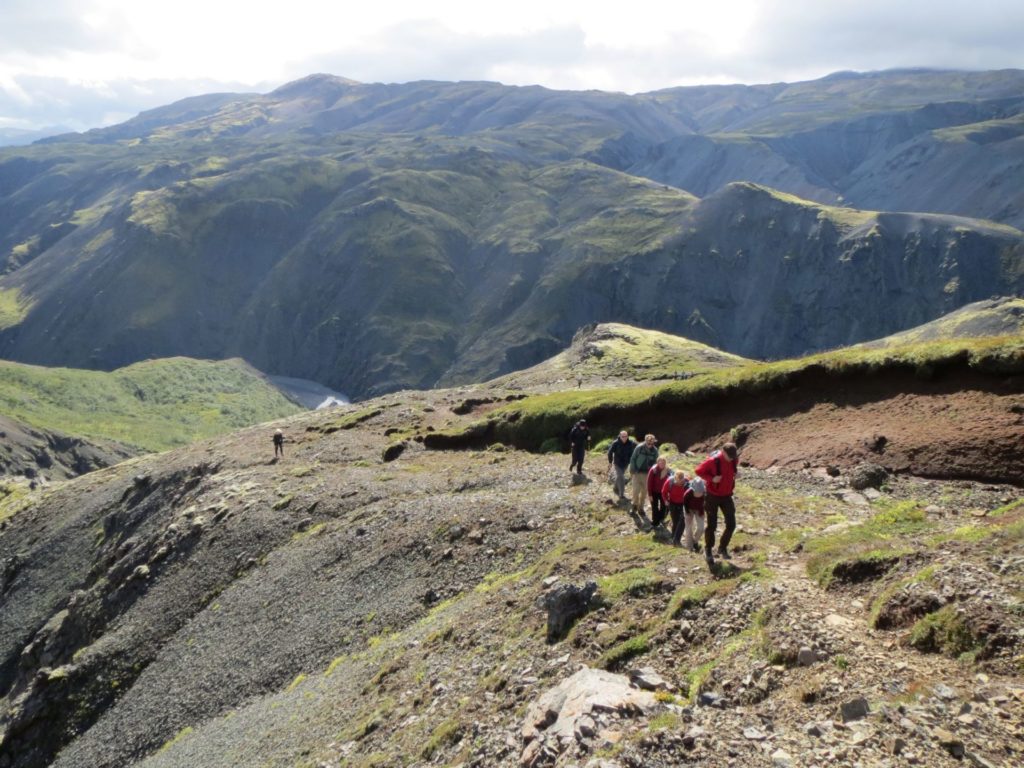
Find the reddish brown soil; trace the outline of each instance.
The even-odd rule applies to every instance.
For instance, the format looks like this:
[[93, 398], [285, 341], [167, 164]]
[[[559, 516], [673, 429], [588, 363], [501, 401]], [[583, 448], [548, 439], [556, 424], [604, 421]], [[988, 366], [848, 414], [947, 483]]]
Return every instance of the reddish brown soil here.
[[[865, 403], [840, 403], [824, 401], [785, 417], [764, 419], [746, 423], [748, 436], [743, 446], [742, 459], [759, 468], [837, 465], [844, 467], [867, 461], [882, 465], [891, 471], [930, 477], [971, 478], [1021, 484], [1024, 473], [1024, 416], [1011, 409], [1021, 405], [1022, 396], [970, 390], [943, 394], [898, 393]], [[702, 449], [714, 441], [702, 441]], [[718, 440], [728, 439], [723, 433]]]

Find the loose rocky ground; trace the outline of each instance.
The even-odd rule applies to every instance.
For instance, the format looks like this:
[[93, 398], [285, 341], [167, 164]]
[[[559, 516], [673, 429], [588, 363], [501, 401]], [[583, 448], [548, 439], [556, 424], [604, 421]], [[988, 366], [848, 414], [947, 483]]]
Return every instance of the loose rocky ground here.
[[[497, 446], [477, 451], [431, 451], [421, 445], [425, 434], [475, 418], [461, 411], [469, 391], [396, 394], [342, 411], [301, 415], [282, 423], [289, 437], [284, 460], [273, 462], [267, 426], [130, 462], [28, 495], [30, 503], [0, 524], [0, 690], [7, 696], [0, 719], [0, 766], [234, 766], [551, 765], [567, 766], [772, 765], [1017, 765], [1024, 762], [1024, 506], [1019, 486], [853, 471], [838, 432], [831, 453], [819, 442], [808, 467], [744, 467], [737, 495], [740, 525], [733, 560], [710, 572], [699, 555], [671, 547], [661, 532], [644, 532], [611, 497], [600, 455], [589, 458], [587, 480], [573, 481], [566, 456], [530, 454]], [[601, 669], [655, 690], [626, 704], [607, 698], [565, 729], [531, 706], [583, 668]], [[543, 597], [562, 584], [598, 583], [595, 601], [561, 640], [548, 642]], [[743, 457], [759, 465], [771, 432], [767, 423], [753, 430]], [[810, 433], [803, 413], [774, 424], [789, 442]], [[665, 446], [672, 465], [690, 469], [699, 457]]]
[[34, 479], [37, 484], [54, 480], [63, 480], [112, 465], [138, 453], [138, 449], [132, 449], [111, 441], [87, 440], [53, 431], [34, 428], [8, 417], [0, 416], [0, 479], [16, 480], [28, 486]]

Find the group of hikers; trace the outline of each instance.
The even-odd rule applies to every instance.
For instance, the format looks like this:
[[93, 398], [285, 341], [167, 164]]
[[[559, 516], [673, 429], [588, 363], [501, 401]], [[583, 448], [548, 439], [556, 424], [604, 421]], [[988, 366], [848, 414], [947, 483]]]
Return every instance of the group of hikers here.
[[[647, 434], [639, 445], [624, 429], [610, 445], [607, 452], [610, 478], [619, 501], [625, 501], [627, 481], [631, 487], [631, 512], [643, 525], [645, 530], [662, 528], [667, 515], [672, 520], [671, 536], [674, 544], [696, 552], [700, 551], [699, 541], [703, 533], [705, 559], [710, 567], [715, 567], [714, 548], [719, 509], [723, 514], [725, 527], [717, 549], [718, 556], [726, 560], [731, 559], [728, 546], [736, 526], [733, 495], [738, 468], [738, 451], [735, 443], [727, 442], [697, 465], [691, 479], [682, 469], [673, 470], [668, 467], [666, 458], [660, 455], [654, 434]], [[586, 421], [582, 418], [570, 431], [572, 458], [570, 470], [582, 475], [584, 458], [590, 442], [590, 433]], [[651, 510], [651, 522], [646, 523], [645, 508], [649, 499]]]

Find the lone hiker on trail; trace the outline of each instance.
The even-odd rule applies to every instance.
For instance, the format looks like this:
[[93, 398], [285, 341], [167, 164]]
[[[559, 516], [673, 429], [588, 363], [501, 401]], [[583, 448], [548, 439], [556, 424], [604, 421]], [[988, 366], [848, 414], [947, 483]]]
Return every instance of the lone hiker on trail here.
[[279, 455], [282, 459], [284, 455], [283, 451], [284, 437], [282, 429], [276, 429], [273, 436], [274, 454], [276, 459]]
[[705, 543], [705, 559], [710, 567], [714, 566], [713, 550], [717, 523], [717, 514], [719, 507], [723, 511], [725, 522], [725, 529], [719, 542], [718, 555], [724, 559], [730, 559], [728, 545], [736, 525], [733, 495], [738, 468], [738, 450], [734, 443], [724, 443], [721, 449], [713, 452], [700, 464], [696, 467], [695, 472], [706, 484], [706, 492], [704, 505], [706, 516]]
[[651, 501], [652, 517], [652, 525], [656, 527], [662, 523], [667, 515], [668, 505], [668, 499], [662, 496], [662, 489], [673, 472], [667, 465], [667, 460], [663, 457], [659, 457], [655, 465], [648, 471], [647, 480], [647, 492]]
[[647, 475], [650, 469], [656, 465], [659, 454], [654, 434], [647, 434], [643, 443], [637, 446], [630, 460], [630, 469], [632, 473], [632, 504], [634, 509], [640, 516], [644, 518], [647, 495]]
[[571, 445], [572, 461], [570, 468], [571, 473], [575, 467], [578, 474], [583, 475], [583, 464], [586, 452], [589, 447], [590, 441], [590, 432], [585, 419], [580, 419], [573, 427], [570, 432], [569, 437]]
[[614, 468], [615, 475], [614, 486], [619, 501], [623, 501], [625, 497], [625, 474], [634, 451], [637, 446], [636, 442], [630, 438], [627, 431], [623, 430], [619, 434], [618, 439], [612, 442], [608, 451], [609, 468]]

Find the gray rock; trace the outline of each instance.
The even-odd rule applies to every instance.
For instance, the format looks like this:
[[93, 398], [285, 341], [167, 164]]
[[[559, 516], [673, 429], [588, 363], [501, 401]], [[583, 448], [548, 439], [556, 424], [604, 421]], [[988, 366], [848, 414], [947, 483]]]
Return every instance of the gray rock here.
[[940, 682], [939, 684], [935, 685], [933, 689], [934, 693], [940, 698], [944, 700], [949, 701], [956, 699], [958, 695], [954, 689], [947, 685]]
[[886, 739], [885, 744], [886, 751], [890, 754], [895, 755], [899, 755], [903, 753], [907, 745], [905, 740], [896, 736]]
[[870, 713], [869, 705], [866, 699], [862, 697], [859, 697], [843, 703], [840, 707], [840, 720], [844, 723], [862, 719]]
[[689, 749], [693, 749], [696, 744], [696, 741], [704, 736], [706, 732], [705, 729], [700, 726], [695, 725], [690, 727], [684, 735], [682, 741], [685, 748]]
[[586, 614], [590, 607], [598, 587], [596, 582], [591, 581], [580, 587], [570, 584], [564, 584], [556, 587], [547, 593], [543, 598], [543, 606], [547, 612], [547, 636], [548, 642], [554, 642], [562, 638], [578, 618]]
[[808, 647], [801, 647], [798, 652], [797, 657], [797, 662], [800, 666], [807, 667], [811, 666], [818, 661], [818, 654], [812, 649]]
[[883, 484], [888, 477], [888, 471], [880, 465], [868, 462], [860, 464], [853, 468], [849, 474], [849, 483], [850, 487], [856, 490], [862, 490], [868, 488], [877, 488]]
[[663, 678], [651, 667], [647, 667], [630, 672], [630, 678], [632, 683], [642, 690], [653, 691], [663, 691], [670, 692], [675, 690], [676, 686]]
[[791, 768], [793, 761], [792, 757], [784, 750], [780, 748], [775, 751], [772, 755], [772, 764], [778, 768]]
[[551, 764], [557, 756], [571, 745], [598, 734], [601, 729], [600, 724], [605, 717], [630, 718], [654, 711], [659, 705], [652, 693], [638, 690], [631, 686], [627, 677], [602, 670], [584, 668], [540, 696], [529, 708], [521, 732], [526, 746], [520, 757], [521, 765], [530, 767]]
[[700, 693], [697, 700], [699, 705], [702, 706], [718, 707], [720, 708], [724, 706], [724, 698], [722, 693], [708, 691]]
[[936, 728], [932, 731], [932, 735], [942, 748], [955, 758], [959, 759], [964, 757], [966, 751], [964, 743], [951, 732], [943, 728]]

